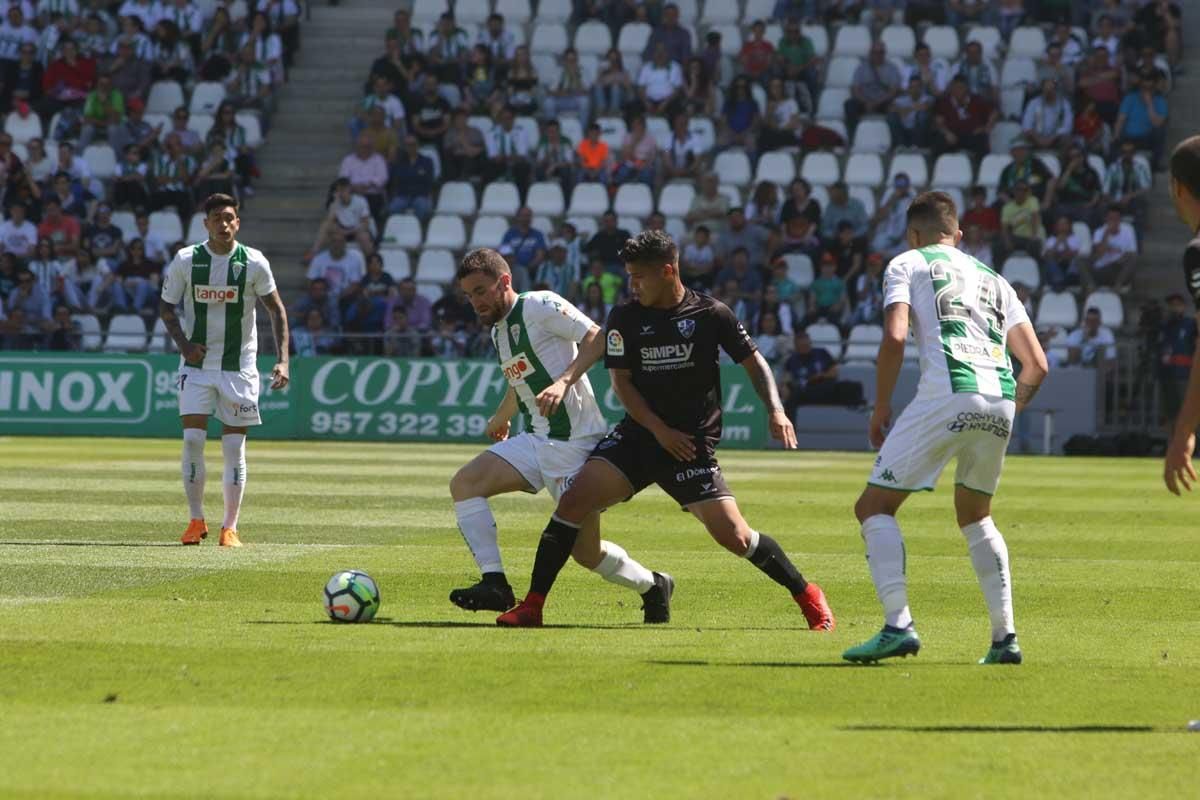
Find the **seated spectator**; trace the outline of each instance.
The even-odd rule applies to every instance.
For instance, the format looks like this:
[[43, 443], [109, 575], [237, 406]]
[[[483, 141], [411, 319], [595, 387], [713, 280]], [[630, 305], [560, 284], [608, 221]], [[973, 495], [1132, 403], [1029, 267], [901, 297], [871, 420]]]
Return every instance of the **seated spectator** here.
[[705, 167], [705, 162], [701, 137], [695, 132], [689, 129], [689, 120], [685, 114], [678, 114], [673, 118], [670, 136], [663, 154], [663, 165], [664, 179], [668, 181], [678, 179], [692, 181], [699, 178]]
[[1085, 292], [1089, 293], [1098, 285], [1114, 287], [1118, 292], [1125, 293], [1130, 289], [1138, 249], [1136, 237], [1132, 227], [1123, 223], [1120, 207], [1110, 206], [1106, 212], [1105, 224], [1094, 231], [1092, 250], [1088, 257], [1080, 261], [1080, 273]]
[[635, 99], [637, 90], [632, 78], [624, 66], [620, 51], [613, 47], [608, 52], [592, 87], [592, 111], [597, 115], [622, 113], [626, 106]]
[[[54, 160], [46, 153], [44, 141], [39, 138], [33, 138], [27, 144], [27, 158], [23, 160], [23, 168], [28, 177], [36, 184], [44, 184], [54, 172], [55, 165]], [[0, 147], [7, 146], [11, 152], [12, 138], [6, 134], [0, 133]], [[9, 166], [10, 174], [18, 171]]]
[[1147, 194], [1152, 184], [1152, 175], [1145, 163], [1135, 158], [1136, 146], [1132, 141], [1126, 140], [1120, 144], [1120, 157], [1107, 167], [1104, 182], [1104, 200], [1107, 205], [1114, 205], [1121, 209], [1122, 214], [1134, 216], [1138, 228], [1145, 228], [1148, 203]]
[[783, 204], [780, 214], [781, 222], [786, 226], [797, 218], [801, 218], [808, 227], [818, 229], [821, 222], [822, 214], [821, 207], [812, 196], [812, 189], [808, 181], [802, 178], [795, 178], [789, 186], [789, 193]]
[[[361, 132], [367, 128], [370, 122], [369, 115], [375, 109], [380, 109], [383, 113], [383, 126], [394, 131], [397, 137], [404, 133], [406, 112], [403, 103], [394, 93], [394, 88], [387, 76], [377, 75], [373, 77], [373, 91], [364, 97], [359, 108], [351, 119], [349, 125], [352, 141], [356, 140]], [[376, 152], [387, 153], [386, 148], [379, 148], [376, 140]]]
[[1087, 62], [1079, 66], [1076, 84], [1083, 97], [1095, 104], [1097, 112], [1106, 123], [1112, 124], [1116, 121], [1121, 103], [1120, 86], [1120, 73], [1115, 64], [1111, 59], [1106, 48], [1100, 46], [1091, 49]]
[[1041, 160], [1032, 154], [1029, 142], [1019, 137], [1011, 143], [1010, 150], [1013, 159], [1001, 172], [997, 189], [1000, 201], [1008, 200], [1013, 194], [1015, 186], [1018, 182], [1024, 182], [1028, 187], [1032, 195], [1041, 203], [1045, 197], [1049, 186], [1053, 179], [1053, 175]]
[[711, 117], [716, 113], [716, 88], [713, 80], [708, 72], [704, 62], [699, 58], [693, 58], [688, 61], [684, 76], [683, 99], [683, 112], [689, 115]]
[[48, 296], [52, 306], [65, 305], [74, 311], [79, 312], [84, 310], [84, 302], [78, 286], [76, 265], [74, 259], [61, 259], [56, 256], [53, 244], [49, 239], [41, 239], [34, 255], [25, 267], [35, 275], [36, 283]]
[[1143, 40], [1157, 51], [1165, 54], [1172, 69], [1177, 69], [1181, 56], [1181, 40], [1182, 36], [1181, 25], [1182, 9], [1178, 3], [1160, 0], [1143, 4], [1134, 15], [1134, 23]]
[[484, 45], [476, 45], [471, 51], [468, 57], [466, 80], [464, 87], [464, 104], [458, 110], [491, 114], [493, 110], [502, 106], [504, 102], [504, 95], [502, 91], [498, 68], [494, 65], [492, 55]]
[[49, 330], [51, 326], [52, 307], [50, 297], [45, 287], [39, 285], [33, 272], [25, 268], [18, 270], [16, 285], [8, 294], [6, 310], [10, 320], [20, 318], [24, 324], [26, 333], [33, 332], [43, 333]]
[[847, 304], [845, 280], [837, 276], [837, 264], [832, 254], [826, 253], [821, 256], [818, 276], [814, 280], [810, 288], [807, 314], [802, 324], [805, 328], [819, 321], [826, 321], [839, 327], [843, 326]]
[[162, 131], [162, 125], [152, 126], [145, 120], [145, 103], [139, 98], [133, 97], [126, 102], [126, 115], [115, 125], [108, 127], [106, 139], [117, 155], [124, 154], [130, 145], [135, 145], [144, 153], [155, 146]]
[[84, 248], [90, 251], [94, 258], [115, 259], [123, 252], [123, 234], [121, 228], [112, 223], [112, 208], [106, 203], [102, 203], [97, 206], [95, 219], [93, 223], [84, 226], [82, 236]]
[[985, 265], [994, 266], [995, 264], [992, 246], [981, 225], [977, 223], [972, 223], [964, 226], [964, 235], [959, 245], [959, 249], [966, 254], [975, 258]]
[[1156, 92], [1156, 76], [1146, 70], [1139, 77], [1136, 89], [1128, 93], [1121, 102], [1114, 130], [1114, 138], [1120, 142], [1131, 141], [1137, 148], [1150, 150], [1152, 154], [1152, 170], [1160, 171], [1165, 146], [1166, 126], [1168, 118], [1168, 106], [1166, 98]]
[[747, 250], [743, 247], [736, 247], [729, 255], [726, 266], [717, 273], [716, 280], [717, 285], [727, 286], [731, 283], [735, 284], [732, 297], [745, 302], [749, 317], [753, 317], [763, 289], [763, 284], [760, 270], [756, 267], [752, 267]]
[[[93, 59], [80, 57], [76, 43], [68, 38], [59, 45], [59, 57], [49, 64], [43, 75], [43, 97], [37, 112], [47, 118], [58, 112], [68, 109], [80, 109], [96, 81], [96, 65]], [[32, 34], [32, 30], [23, 24], [23, 17], [18, 6], [10, 6], [8, 12], [9, 28], [17, 31], [20, 37], [22, 28]]]
[[[589, 296], [590, 287], [594, 285], [599, 287], [601, 301], [606, 307], [610, 307], [618, 301], [624, 287], [624, 279], [607, 269], [604, 261], [599, 258], [592, 258], [589, 262], [589, 272], [580, 283], [586, 303]], [[588, 309], [580, 307], [588, 314]]]
[[957, 27], [967, 24], [987, 24], [990, 20], [987, 4], [981, 0], [948, 0], [946, 7], [947, 23]]
[[658, 154], [658, 143], [654, 136], [648, 131], [644, 115], [639, 115], [632, 118], [628, 131], [623, 140], [619, 157], [614, 172], [613, 180], [618, 184], [637, 181], [654, 186]]
[[964, 48], [964, 56], [953, 70], [955, 77], [962, 77], [966, 82], [967, 88], [972, 97], [980, 98], [994, 107], [999, 103], [1000, 80], [995, 66], [984, 55], [982, 45], [977, 41], [969, 41]]
[[755, 329], [754, 340], [758, 350], [773, 369], [779, 366], [790, 353], [791, 337], [781, 332], [778, 318], [773, 312], [760, 312]]
[[554, 239], [549, 244], [546, 258], [534, 273], [533, 282], [535, 286], [544, 286], [546, 290], [554, 292], [564, 298], [569, 299], [577, 294], [580, 276], [568, 261], [567, 244], [563, 239]]
[[71, 316], [71, 309], [64, 305], [57, 305], [54, 310], [49, 331], [47, 346], [52, 351], [76, 351], [81, 349], [81, 327]]
[[1069, 286], [1075, 286], [1079, 284], [1078, 266], [1077, 262], [1082, 244], [1072, 231], [1071, 219], [1061, 215], [1055, 222], [1053, 234], [1046, 239], [1042, 254], [1042, 263], [1044, 279], [1052, 291], [1060, 292]]
[[538, 88], [539, 81], [536, 69], [532, 63], [528, 47], [523, 45], [516, 48], [514, 59], [508, 72], [503, 90], [506, 94], [503, 100], [504, 106], [514, 113], [525, 116], [532, 116], [537, 112], [539, 95]]
[[389, 170], [389, 185], [390, 199], [387, 211], [392, 214], [401, 214], [411, 212], [424, 221], [430, 217], [433, 209], [434, 171], [435, 167], [431, 159], [419, 151], [416, 137], [408, 134], [404, 141], [404, 146]]
[[[771, 267], [771, 277], [768, 286], [773, 288], [780, 302], [792, 306], [800, 299], [801, 291], [797, 285], [788, 275], [788, 263], [781, 258], [772, 262]], [[793, 320], [797, 317], [794, 309], [793, 309]]]
[[125, 99], [121, 92], [113, 87], [111, 75], [104, 71], [99, 75], [96, 85], [87, 96], [83, 105], [79, 146], [84, 149], [98, 136], [102, 139], [107, 138], [109, 129], [120, 126], [125, 114]]
[[744, 213], [749, 224], [769, 230], [774, 230], [778, 228], [781, 220], [782, 205], [779, 199], [779, 190], [777, 184], [771, 181], [765, 180], [759, 182], [755, 187], [750, 200], [745, 207]]
[[793, 311], [789, 303], [779, 295], [778, 289], [775, 283], [771, 282], [764, 285], [761, 294], [761, 299], [757, 304], [752, 329], [759, 330], [762, 318], [768, 314], [775, 317], [778, 332], [787, 337], [787, 341], [780, 344], [784, 349], [790, 352], [791, 338], [794, 331]]
[[343, 333], [352, 334], [346, 340], [346, 351], [351, 354], [369, 355], [380, 355], [387, 304], [384, 298], [369, 295], [364, 292], [347, 304], [343, 319]]
[[514, 225], [507, 230], [501, 241], [500, 246], [509, 248], [512, 252], [513, 276], [514, 285], [520, 287], [517, 291], [525, 291], [532, 284], [532, 279], [546, 256], [547, 250], [547, 241], [543, 232], [532, 227], [533, 213], [528, 207], [523, 207], [518, 210]]
[[1027, 316], [1033, 319], [1034, 311], [1034, 306], [1032, 289], [1021, 281], [1017, 281], [1012, 284], [1017, 300], [1025, 310]]
[[451, 127], [445, 132], [441, 144], [441, 151], [444, 155], [443, 172], [445, 180], [464, 180], [483, 174], [486, 166], [486, 144], [482, 133], [476, 128], [470, 125], [466, 110], [458, 109], [453, 114]]
[[823, 242], [831, 242], [836, 235], [838, 224], [844, 220], [852, 225], [855, 237], [866, 238], [870, 219], [862, 203], [856, 198], [849, 196], [847, 185], [840, 180], [829, 188], [829, 200], [821, 216], [821, 238]]
[[1066, 145], [1070, 142], [1073, 129], [1074, 115], [1069, 98], [1060, 92], [1056, 80], [1046, 78], [1041, 85], [1041, 92], [1026, 104], [1022, 118], [1022, 134], [1035, 147], [1041, 149], [1057, 149]]
[[923, 42], [919, 42], [916, 46], [914, 53], [914, 61], [904, 78], [903, 86], [910, 86], [913, 78], [919, 78], [923, 87], [935, 97], [941, 97], [945, 92], [953, 75], [949, 66], [943, 58], [933, 58], [930, 47]]
[[565, 196], [569, 196], [575, 180], [575, 165], [576, 159], [574, 147], [570, 140], [562, 136], [559, 121], [551, 118], [545, 123], [544, 134], [535, 151], [536, 174], [538, 180], [547, 180], [560, 182]]
[[306, 294], [299, 299], [292, 307], [290, 314], [293, 328], [306, 318], [310, 310], [316, 310], [321, 313], [323, 322], [335, 330], [340, 327], [340, 312], [336, 297], [330, 292], [329, 282], [320, 277], [309, 280]]
[[579, 144], [577, 150], [580, 166], [580, 180], [588, 182], [599, 182], [607, 184], [611, 176], [612, 162], [608, 144], [601, 139], [601, 127], [597, 124], [592, 122], [587, 128], [584, 141]]
[[576, 307], [597, 324], [602, 326], [606, 324], [611, 305], [604, 301], [604, 290], [601, 284], [605, 278], [616, 278], [616, 276], [603, 271], [603, 265], [600, 264], [602, 275], [596, 280], [589, 283], [586, 278], [583, 300]]
[[4, 253], [11, 254], [21, 259], [27, 259], [33, 252], [38, 242], [38, 230], [26, 217], [27, 209], [23, 202], [15, 202], [8, 209], [9, 218], [0, 224], [0, 248]]
[[[104, 69], [112, 76], [113, 86], [121, 92], [125, 98], [130, 99], [136, 97], [144, 100], [147, 96], [152, 80], [152, 67], [149, 61], [138, 54], [134, 44], [131, 40], [121, 39], [116, 42], [116, 56], [104, 62]], [[214, 42], [222, 34], [226, 34], [231, 44], [236, 48], [236, 33], [231, 28], [218, 31], [209, 30], [217, 35], [205, 40]], [[219, 24], [215, 21], [221, 18], [228, 19], [228, 15], [224, 8], [218, 8], [214, 13], [214, 25]], [[202, 67], [200, 75], [206, 79], [213, 79], [217, 76]], [[206, 52], [216, 63], [216, 57], [220, 55], [212, 46]], [[219, 56], [223, 66], [228, 70], [228, 60], [223, 56]], [[220, 70], [219, 65], [215, 69]]]
[[833, 355], [823, 348], [814, 348], [807, 332], [801, 329], [795, 333], [793, 352], [784, 363], [780, 388], [789, 418], [794, 419], [799, 405], [837, 405], [858, 406], [864, 404], [862, 386], [858, 382], [838, 381], [838, 364]]
[[804, 34], [798, 20], [790, 18], [783, 23], [783, 35], [778, 44], [778, 51], [784, 65], [784, 77], [791, 82], [803, 82], [812, 96], [816, 96], [819, 89], [820, 71], [823, 61], [816, 53], [812, 40]]
[[239, 38], [238, 49], [252, 43], [255, 48], [257, 59], [269, 72], [274, 83], [283, 83], [285, 79], [283, 60], [282, 38], [272, 29], [270, 20], [261, 8], [252, 14], [248, 30]]
[[516, 38], [511, 31], [506, 30], [504, 16], [498, 13], [488, 15], [484, 28], [477, 35], [476, 44], [484, 47], [489, 54], [492, 64], [497, 68], [499, 77], [504, 78], [515, 56], [517, 48]]
[[396, 282], [392, 275], [385, 271], [382, 256], [376, 252], [366, 257], [366, 271], [361, 285], [363, 293], [369, 296], [387, 298], [396, 290]]
[[19, 43], [18, 60], [8, 62], [7, 75], [4, 85], [0, 89], [0, 108], [11, 109], [19, 102], [36, 109], [40, 106], [43, 92], [43, 66], [37, 59], [37, 48], [32, 42]]
[[324, 280], [328, 286], [330, 295], [343, 307], [361, 292], [361, 286], [365, 273], [365, 262], [360, 252], [346, 248], [346, 238], [334, 235], [328, 240], [326, 249], [314, 256], [307, 272], [307, 278], [311, 281], [319, 278]]
[[104, 196], [103, 185], [92, 176], [90, 168], [85, 159], [76, 154], [76, 149], [72, 143], [60, 141], [58, 147], [58, 161], [56, 167], [56, 173], [66, 173], [70, 179], [74, 191], [81, 201], [86, 197], [90, 199]]
[[416, 99], [408, 119], [412, 129], [421, 144], [427, 146], [440, 147], [442, 139], [449, 127], [451, 115], [451, 106], [439, 92], [439, 84], [436, 76], [428, 74], [423, 79], [421, 94]]
[[184, 154], [191, 156], [196, 156], [202, 153], [204, 145], [203, 139], [194, 131], [188, 127], [190, 113], [186, 107], [181, 106], [172, 113], [172, 127], [167, 131], [160, 133], [159, 141], [165, 146], [167, 139], [172, 136], [177, 138]]
[[760, 110], [751, 92], [749, 79], [739, 75], [734, 81], [728, 92], [718, 122], [718, 139], [722, 147], [740, 147], [753, 155], [761, 124]]
[[582, 248], [583, 254], [587, 256], [589, 260], [599, 259], [601, 263], [606, 269], [624, 272], [623, 264], [619, 255], [620, 250], [631, 236], [630, 232], [618, 226], [618, 220], [616, 214], [610, 210], [603, 214], [600, 228], [588, 241]]
[[74, 217], [63, 213], [60, 201], [54, 196], [50, 196], [45, 200], [43, 218], [37, 230], [39, 239], [48, 238], [53, 242], [56, 252], [64, 257], [73, 258], [78, 251], [81, 235], [81, 227], [79, 221]]
[[348, 178], [351, 183], [352, 191], [366, 199], [374, 217], [379, 218], [383, 213], [386, 206], [385, 190], [389, 183], [388, 165], [381, 155], [374, 151], [369, 135], [360, 134], [353, 151], [344, 157], [340, 166], [338, 176]]
[[1020, 180], [1015, 185], [1012, 198], [1004, 204], [1001, 211], [1002, 239], [1005, 257], [1016, 250], [1022, 250], [1031, 255], [1035, 255], [1041, 252], [1045, 233], [1041, 218], [1041, 209], [1037, 197], [1033, 195], [1027, 182]]
[[935, 152], [938, 156], [945, 152], [966, 151], [979, 160], [990, 151], [990, 133], [999, 117], [996, 107], [988, 100], [969, 93], [966, 79], [957, 74], [950, 84], [950, 88], [934, 106]]
[[[571, 274], [575, 275], [577, 283], [581, 278], [583, 270], [583, 240], [578, 234], [576, 226], [571, 221], [564, 221], [561, 225], [559, 231], [559, 237], [564, 244], [566, 252], [565, 258]], [[578, 285], [573, 295], [569, 297], [573, 302], [579, 299], [579, 290]]]
[[294, 326], [291, 331], [291, 342], [295, 349], [295, 355], [303, 357], [310, 356], [324, 355], [334, 352], [337, 339], [329, 327], [320, 309], [316, 307], [311, 307], [304, 313], [302, 325]]
[[253, 109], [268, 114], [273, 108], [272, 94], [273, 83], [270, 71], [262, 66], [257, 60], [253, 44], [247, 44], [239, 49], [237, 62], [223, 81], [226, 92], [225, 99], [239, 109]]
[[345, 240], [354, 239], [364, 254], [372, 254], [375, 248], [371, 230], [371, 216], [368, 203], [362, 196], [354, 194], [349, 178], [341, 177], [334, 182], [333, 193], [326, 216], [319, 227], [316, 238], [310, 252], [318, 250], [324, 242], [334, 237], [339, 237]]
[[964, 230], [969, 226], [974, 224], [980, 227], [985, 238], [989, 241], [993, 240], [1000, 234], [1000, 214], [995, 208], [987, 203], [987, 191], [985, 187], [977, 186], [972, 188], [970, 192], [969, 207], [963, 214], [961, 224]]
[[886, 46], [881, 39], [873, 43], [866, 60], [860, 63], [853, 75], [850, 90], [850, 97], [845, 101], [844, 108], [847, 130], [852, 138], [860, 117], [866, 114], [886, 114], [894, 99], [902, 92], [902, 77], [896, 66], [887, 59]]
[[718, 178], [714, 173], [706, 172], [699, 179], [699, 191], [694, 194], [688, 210], [684, 218], [685, 223], [690, 227], [703, 226], [712, 232], [718, 233], [724, 230], [729, 212], [729, 198], [719, 190]]
[[693, 289], [711, 290], [715, 279], [716, 254], [711, 242], [711, 232], [706, 225], [698, 225], [695, 230], [692, 239], [682, 250], [680, 261], [681, 278], [686, 285]]
[[1115, 337], [1111, 329], [1102, 324], [1101, 312], [1097, 307], [1087, 308], [1083, 325], [1071, 332], [1067, 337], [1066, 343], [1068, 348], [1067, 364], [1094, 367], [1110, 367], [1115, 364], [1117, 356]]
[[683, 100], [684, 78], [680, 64], [669, 58], [667, 44], [660, 43], [652, 48], [653, 55], [643, 65], [637, 78], [638, 96], [646, 114], [670, 117], [682, 110]]
[[1098, 18], [1096, 28], [1096, 34], [1091, 43], [1092, 48], [1103, 47], [1108, 51], [1110, 60], [1115, 62], [1118, 58], [1121, 47], [1121, 41], [1114, 28], [1113, 19], [1107, 14], [1101, 14]]
[[190, 80], [195, 72], [194, 56], [188, 44], [183, 40], [180, 28], [164, 14], [163, 18], [153, 25], [153, 42], [151, 52], [151, 64], [152, 74], [155, 80], [173, 80], [184, 83]]
[[755, 20], [751, 25], [750, 35], [744, 42], [738, 57], [738, 62], [742, 72], [756, 80], [760, 80], [770, 67], [775, 53], [775, 46], [765, 38], [766, 28], [765, 22], [761, 20]]
[[150, 183], [150, 208], [157, 211], [173, 205], [182, 219], [190, 218], [192, 203], [190, 186], [196, 166], [193, 159], [185, 153], [179, 136], [172, 132], [166, 138], [166, 146], [163, 152], [156, 156], [151, 172]]
[[750, 225], [741, 207], [730, 208], [727, 218], [727, 224], [719, 237], [717, 250], [723, 265], [728, 265], [730, 257], [739, 248], [745, 249], [751, 266], [757, 271], [765, 266], [768, 249], [772, 237], [769, 231], [757, 225]]
[[674, 3], [667, 3], [663, 8], [661, 24], [655, 26], [642, 54], [643, 60], [647, 61], [656, 56], [660, 48], [671, 61], [680, 64], [686, 63], [692, 54], [691, 32], [679, 24], [680, 8]]
[[1188, 305], [1182, 295], [1173, 294], [1167, 298], [1167, 313], [1160, 327], [1158, 339], [1161, 350], [1161, 363], [1158, 376], [1161, 402], [1161, 418], [1170, 433], [1179, 414], [1185, 395], [1197, 342], [1197, 325], [1194, 316], [1187, 313]]
[[544, 100], [544, 116], [548, 118], [556, 117], [566, 113], [575, 113], [582, 123], [589, 120], [591, 103], [588, 82], [581, 68], [577, 51], [573, 48], [568, 48], [563, 54], [561, 61], [561, 71], [557, 82], [547, 90]]
[[208, 154], [199, 164], [192, 178], [194, 197], [200, 202], [210, 195], [218, 193], [235, 195], [237, 178], [233, 162], [229, 159], [226, 148], [220, 141], [212, 141], [208, 147]]
[[515, 126], [515, 117], [513, 111], [506, 108], [500, 112], [498, 124], [493, 127], [487, 139], [488, 166], [485, 175], [485, 181], [508, 180], [514, 182], [523, 196], [529, 184], [533, 167], [530, 157], [532, 153], [533, 143], [529, 142], [524, 128]]
[[893, 185], [884, 195], [872, 222], [874, 232], [871, 249], [882, 254], [885, 260], [889, 260], [900, 253], [910, 249], [907, 240], [907, 211], [916, 195], [912, 188], [909, 176], [903, 172], [898, 172], [894, 178]]
[[129, 242], [124, 257], [115, 269], [121, 291], [116, 291], [117, 304], [132, 313], [138, 314], [149, 320], [158, 316], [158, 299], [161, 288], [161, 275], [162, 265], [149, 260], [146, 256], [144, 245], [140, 239], [134, 238]]
[[65, 172], [58, 172], [53, 178], [51, 191], [43, 197], [43, 202], [51, 196], [58, 200], [64, 214], [80, 218], [86, 217], [87, 207], [82, 190], [72, 183], [69, 175]]
[[1046, 204], [1050, 209], [1054, 218], [1065, 216], [1069, 218], [1082, 220], [1092, 227], [1098, 223], [1100, 215], [1101, 191], [1100, 180], [1096, 173], [1087, 162], [1084, 151], [1073, 144], [1068, 150], [1060, 175], [1051, 181], [1046, 194]]
[[465, 357], [467, 346], [466, 335], [461, 331], [457, 330], [453, 320], [444, 319], [439, 321], [436, 332], [430, 339], [431, 355], [436, 358], [445, 359], [453, 359]]
[[136, 228], [144, 250], [145, 256], [148, 260], [160, 266], [165, 265], [174, 252], [168, 254], [168, 245], [160, 236], [149, 229], [149, 216], [142, 210], [136, 214], [135, 219]]
[[930, 128], [935, 99], [927, 91], [919, 75], [914, 74], [908, 79], [906, 91], [897, 95], [892, 101], [888, 109], [887, 118], [894, 146], [923, 148], [928, 146]]
[[1036, 76], [1037, 86], [1044, 86], [1047, 79], [1055, 82], [1060, 93], [1069, 98], [1073, 97], [1075, 93], [1075, 73], [1072, 67], [1063, 62], [1063, 54], [1061, 45], [1052, 42], [1046, 49], [1045, 57], [1037, 61]]
[[866, 269], [849, 284], [853, 287], [853, 300], [854, 306], [849, 325], [866, 324], [882, 324], [883, 312], [883, 282], [884, 258], [878, 253], [870, 253], [866, 259]]
[[835, 238], [829, 242], [828, 248], [823, 254], [832, 256], [837, 266], [836, 273], [845, 280], [848, 286], [852, 286], [857, 275], [862, 270], [867, 252], [866, 242], [863, 237], [855, 237], [853, 225], [848, 221], [844, 220], [838, 224]]
[[421, 334], [429, 333], [433, 327], [432, 305], [428, 299], [417, 292], [415, 281], [411, 278], [405, 278], [399, 282], [396, 295], [389, 299], [387, 312], [388, 317], [385, 321], [385, 328], [392, 329], [391, 316], [400, 311], [407, 315], [409, 326], [415, 331]]
[[393, 309], [389, 323], [383, 338], [383, 354], [388, 357], [405, 358], [414, 358], [421, 356], [421, 335], [410, 327], [407, 314], [403, 310]]

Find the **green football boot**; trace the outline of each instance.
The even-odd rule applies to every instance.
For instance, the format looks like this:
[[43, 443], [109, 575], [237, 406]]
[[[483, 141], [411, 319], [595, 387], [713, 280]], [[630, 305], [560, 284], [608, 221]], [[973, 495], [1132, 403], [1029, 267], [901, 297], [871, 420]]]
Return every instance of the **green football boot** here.
[[886, 626], [865, 643], [849, 649], [843, 653], [843, 658], [848, 661], [860, 663], [873, 663], [886, 658], [914, 656], [918, 653], [921, 645], [919, 637], [913, 629], [902, 630]]
[[1015, 634], [1009, 634], [1001, 642], [993, 642], [987, 654], [977, 663], [982, 664], [1022, 664], [1023, 657]]

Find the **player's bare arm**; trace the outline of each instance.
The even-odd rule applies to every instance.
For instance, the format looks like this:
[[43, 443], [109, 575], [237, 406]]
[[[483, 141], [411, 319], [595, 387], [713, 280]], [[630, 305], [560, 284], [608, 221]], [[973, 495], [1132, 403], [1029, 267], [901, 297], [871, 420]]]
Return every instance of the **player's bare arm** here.
[[575, 358], [567, 367], [557, 380], [537, 395], [536, 399], [539, 411], [543, 416], [549, 417], [556, 411], [568, 390], [584, 376], [587, 372], [604, 354], [605, 344], [602, 328], [594, 324], [579, 343], [579, 349]]
[[886, 428], [890, 425], [892, 417], [891, 398], [901, 370], [909, 324], [910, 306], [906, 303], [892, 303], [884, 311], [884, 330], [877, 357], [876, 394], [875, 406], [869, 422], [869, 439], [873, 447], [880, 448], [886, 437]]
[[[1196, 365], [1195, 358], [1200, 358], [1200, 343], [1198, 343], [1189, 377], [1184, 402], [1174, 423], [1173, 434], [1164, 460], [1164, 481], [1169, 491], [1177, 495], [1181, 494], [1180, 487], [1189, 491], [1197, 481], [1197, 474], [1192, 463], [1195, 441], [1194, 431], [1200, 423], [1200, 369]], [[1188, 247], [1184, 256], [1185, 278], [1194, 301], [1200, 300], [1200, 252], [1194, 245]]]
[[492, 440], [499, 442], [508, 439], [511, 424], [511, 420], [518, 410], [518, 404], [516, 392], [510, 384], [493, 415], [489, 418], [485, 430], [485, 435]]
[[609, 369], [613, 388], [631, 418], [651, 433], [662, 447], [678, 461], [693, 461], [696, 456], [696, 447], [692, 437], [667, 425], [650, 407], [640, 392], [633, 384], [631, 371], [624, 369]]
[[206, 356], [206, 346], [192, 343], [184, 332], [174, 306], [160, 299], [159, 306], [159, 315], [168, 333], [185, 359], [189, 363], [201, 363]]
[[770, 435], [773, 439], [783, 442], [785, 449], [794, 449], [798, 446], [793, 424], [785, 412], [771, 368], [761, 353], [757, 351], [740, 363], [745, 370], [755, 390], [768, 412], [768, 422]]
[[1009, 349], [1020, 363], [1022, 368], [1015, 392], [1016, 412], [1020, 412], [1031, 403], [1048, 373], [1048, 363], [1033, 326], [1029, 323], [1020, 323], [1009, 332], [1007, 342]]
[[272, 377], [271, 388], [277, 390], [286, 387], [289, 381], [289, 349], [290, 345], [287, 312], [277, 290], [261, 298], [271, 319], [271, 324], [277, 355], [277, 361], [272, 370]]

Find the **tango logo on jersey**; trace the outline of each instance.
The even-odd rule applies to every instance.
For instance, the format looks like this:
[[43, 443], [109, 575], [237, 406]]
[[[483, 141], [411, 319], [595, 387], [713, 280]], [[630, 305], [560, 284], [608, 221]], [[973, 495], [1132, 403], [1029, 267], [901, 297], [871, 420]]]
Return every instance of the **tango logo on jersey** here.
[[611, 356], [624, 356], [625, 350], [623, 338], [619, 331], [614, 329], [609, 331], [607, 338], [607, 354]]
[[237, 303], [239, 295], [239, 286], [221, 286], [195, 285], [194, 290], [194, 301], [198, 303], [211, 304]]
[[685, 338], [690, 338], [695, 330], [695, 321], [692, 319], [677, 320], [677, 327], [681, 335]]
[[533, 367], [531, 362], [524, 352], [515, 355], [501, 364], [502, 370], [505, 378], [510, 382], [519, 382], [524, 381], [532, 371]]
[[648, 347], [644, 347], [640, 349], [642, 368], [649, 371], [670, 370], [692, 366], [690, 359], [695, 347], [694, 343], [682, 345], [671, 345]]

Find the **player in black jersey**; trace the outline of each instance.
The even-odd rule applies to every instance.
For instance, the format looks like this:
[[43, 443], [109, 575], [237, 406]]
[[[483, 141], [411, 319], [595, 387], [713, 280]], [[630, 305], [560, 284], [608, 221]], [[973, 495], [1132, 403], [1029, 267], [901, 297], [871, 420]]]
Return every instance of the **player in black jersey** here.
[[[1183, 263], [1187, 287], [1200, 313], [1200, 136], [1193, 136], [1180, 143], [1174, 150], [1170, 159], [1170, 191], [1179, 217], [1196, 234], [1185, 249]], [[1200, 345], [1191, 371], [1184, 401], [1174, 425], [1171, 441], [1165, 459], [1164, 478], [1167, 488], [1173, 493], [1179, 496], [1181, 487], [1190, 491], [1198, 476], [1191, 461], [1195, 444], [1195, 431], [1200, 421]]]
[[680, 279], [677, 247], [662, 231], [645, 231], [627, 242], [620, 253], [630, 277], [633, 301], [610, 312], [606, 334], [606, 361], [615, 391], [627, 410], [626, 417], [600, 442], [561, 499], [539, 542], [529, 593], [521, 604], [497, 618], [500, 626], [540, 627], [545, 597], [572, 550], [581, 522], [591, 514], [627, 499], [654, 483], [699, 519], [719, 544], [748, 560], [791, 593], [813, 630], [833, 630], [834, 618], [819, 586], [806, 582], [776, 541], [748, 526], [722, 476], [715, 454], [722, 430], [719, 348], [744, 367], [769, 412], [769, 433], [791, 450], [797, 446], [794, 429], [783, 409], [770, 367], [728, 307], [711, 297], [685, 288]]

